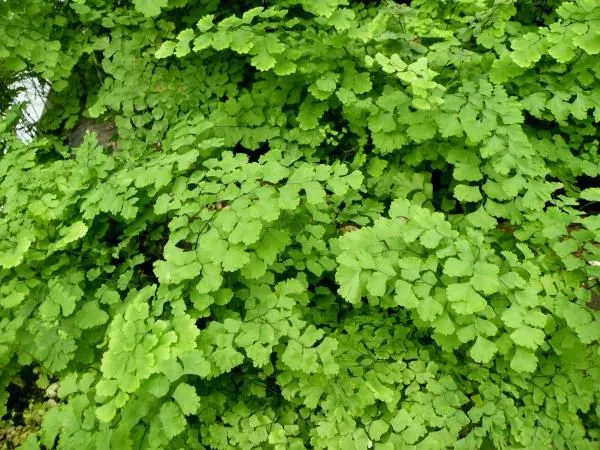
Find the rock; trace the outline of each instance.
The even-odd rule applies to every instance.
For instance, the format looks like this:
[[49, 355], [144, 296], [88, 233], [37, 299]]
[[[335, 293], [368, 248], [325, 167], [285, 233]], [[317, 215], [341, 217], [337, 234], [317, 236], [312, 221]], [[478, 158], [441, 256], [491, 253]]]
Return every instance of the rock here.
[[68, 144], [72, 148], [80, 146], [86, 133], [95, 133], [99, 144], [104, 147], [109, 147], [116, 148], [116, 129], [114, 123], [110, 121], [102, 121], [85, 118], [81, 118], [78, 124], [67, 134]]

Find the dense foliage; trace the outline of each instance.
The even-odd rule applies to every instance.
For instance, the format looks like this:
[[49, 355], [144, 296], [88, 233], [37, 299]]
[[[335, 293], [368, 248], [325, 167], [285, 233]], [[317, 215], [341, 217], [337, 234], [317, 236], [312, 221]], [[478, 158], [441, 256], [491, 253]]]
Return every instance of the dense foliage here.
[[[600, 443], [599, 267], [589, 263], [600, 259], [599, 173], [600, 71], [600, 6], [596, 0], [415, 0], [410, 4], [340, 0], [217, 1], [163, 0], [0, 0], [0, 82], [4, 111], [0, 125], [0, 377], [0, 416], [15, 417], [17, 380], [34, 380], [40, 390], [58, 382], [58, 405], [45, 410], [41, 428], [26, 439], [25, 449], [410, 449], [595, 449]], [[36, 76], [53, 89], [37, 136], [30, 144], [19, 141], [13, 131], [21, 109], [7, 107], [14, 95], [7, 80]], [[116, 135], [108, 140], [88, 132], [79, 146], [69, 146], [67, 136], [82, 123], [110, 124]]]

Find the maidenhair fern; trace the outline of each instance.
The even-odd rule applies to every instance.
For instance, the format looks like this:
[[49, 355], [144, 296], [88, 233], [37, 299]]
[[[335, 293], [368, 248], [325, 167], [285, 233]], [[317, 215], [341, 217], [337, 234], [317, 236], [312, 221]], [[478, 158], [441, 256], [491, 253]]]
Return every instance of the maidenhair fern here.
[[[0, 125], [0, 411], [4, 421], [16, 417], [15, 382], [23, 377], [41, 387], [57, 382], [59, 405], [44, 410], [41, 428], [28, 436], [24, 449], [379, 449], [595, 449], [600, 441], [600, 352], [599, 241], [600, 5], [594, 0], [561, 1], [495, 0], [365, 2], [345, 0], [215, 1], [6, 0], [0, 3], [0, 105], [9, 105], [15, 94], [10, 80], [33, 75], [53, 87], [35, 139], [23, 144], [13, 132], [21, 112], [18, 106], [2, 111]], [[75, 149], [68, 145], [70, 129], [97, 120], [115, 129], [114, 145], [100, 145], [92, 132]]]

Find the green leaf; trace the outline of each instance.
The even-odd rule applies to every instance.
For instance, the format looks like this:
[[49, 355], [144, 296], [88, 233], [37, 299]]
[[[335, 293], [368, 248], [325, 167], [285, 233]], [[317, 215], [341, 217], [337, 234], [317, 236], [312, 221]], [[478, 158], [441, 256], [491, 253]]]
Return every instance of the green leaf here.
[[580, 194], [580, 198], [581, 198], [588, 201], [600, 201], [600, 188], [588, 188], [583, 190]]
[[79, 308], [75, 315], [75, 319], [78, 325], [82, 329], [90, 329], [108, 322], [110, 316], [102, 309], [101, 309], [97, 301], [88, 301], [80, 308]]
[[458, 277], [469, 276], [473, 273], [473, 263], [469, 261], [464, 260], [452, 257], [447, 259], [444, 265], [444, 274], [454, 277]]
[[512, 41], [512, 45], [513, 51], [510, 56], [515, 63], [521, 67], [526, 68], [532, 65], [540, 59], [546, 48], [546, 41], [539, 36], [535, 32], [530, 32], [517, 39]]
[[576, 37], [572, 40], [577, 46], [581, 48], [587, 53], [591, 55], [595, 55], [600, 53], [600, 33], [595, 27], [590, 29], [587, 33]]
[[8, 292], [8, 294], [4, 295], [0, 298], [0, 304], [4, 308], [10, 309], [15, 307], [22, 303], [26, 296], [26, 290], [22, 290], [18, 291], [13, 289], [12, 292]]
[[43, 362], [46, 368], [55, 372], [61, 371], [66, 368], [68, 364], [73, 358], [77, 347], [74, 340], [60, 329], [43, 329], [36, 333], [34, 341], [35, 345], [35, 349], [34, 354], [39, 360]]
[[88, 228], [83, 222], [79, 221], [64, 229], [60, 231], [63, 237], [52, 246], [53, 250], [56, 250], [64, 248], [69, 244], [75, 241], [80, 239], [87, 234]]
[[275, 161], [269, 161], [263, 165], [263, 179], [270, 183], [275, 184], [288, 177], [291, 171], [286, 167]]
[[210, 373], [211, 367], [209, 362], [204, 356], [201, 351], [195, 350], [180, 356], [181, 362], [182, 360], [184, 374], [195, 375], [203, 378], [207, 377]]
[[173, 55], [177, 45], [176, 42], [172, 41], [166, 41], [161, 44], [161, 45], [155, 54], [156, 58], [161, 59], [166, 58]]
[[338, 0], [305, 0], [301, 2], [302, 6], [306, 11], [319, 16], [323, 16], [329, 18], [333, 13], [341, 2]]
[[499, 290], [500, 285], [498, 277], [499, 271], [499, 267], [493, 264], [477, 261], [474, 265], [474, 271], [473, 276], [470, 281], [471, 285], [477, 290], [486, 295], [493, 294]]
[[195, 38], [193, 42], [193, 51], [198, 52], [199, 52], [208, 48], [211, 46], [212, 39], [211, 38], [211, 34], [201, 34], [201, 35]]
[[303, 187], [306, 193], [308, 203], [316, 205], [324, 203], [326, 198], [326, 193], [324, 189], [321, 184], [315, 181], [310, 181], [303, 185]]
[[[164, 397], [169, 391], [171, 383], [170, 379], [166, 375], [160, 374], [156, 374], [146, 380], [142, 386], [143, 390], [148, 392], [157, 398]], [[114, 383], [111, 387], [116, 391], [117, 387], [117, 383]], [[99, 395], [99, 391], [97, 388], [97, 395]], [[112, 395], [112, 393], [107, 395]]]
[[185, 56], [190, 53], [190, 44], [196, 35], [192, 29], [185, 29], [179, 33], [177, 37], [177, 41], [178, 41], [176, 46], [175, 51], [176, 56], [180, 58]]
[[432, 249], [437, 248], [444, 236], [440, 233], [433, 229], [428, 230], [420, 236], [419, 240], [427, 249]]
[[173, 393], [172, 396], [179, 406], [185, 415], [189, 415], [193, 414], [197, 412], [200, 406], [200, 398], [197, 394], [195, 389], [191, 386], [185, 383], [180, 383], [177, 387]]
[[367, 290], [372, 296], [380, 297], [384, 295], [386, 291], [386, 287], [387, 281], [389, 277], [381, 272], [374, 272], [369, 278], [367, 284]]
[[222, 265], [225, 272], [233, 272], [240, 269], [247, 264], [250, 260], [249, 254], [241, 247], [238, 245], [231, 245], [225, 253], [223, 257]]
[[301, 104], [298, 115], [298, 121], [301, 129], [306, 130], [311, 130], [317, 127], [320, 119], [324, 113], [328, 106], [324, 103], [320, 103], [314, 102], [312, 98], [309, 97]]
[[161, 9], [168, 5], [168, 0], [133, 0], [134, 5], [136, 10], [140, 12], [146, 17], [155, 17], [161, 14]]
[[203, 33], [205, 33], [210, 30], [214, 27], [214, 14], [204, 15], [200, 20], [199, 19], [196, 25], [199, 30]]
[[259, 70], [262, 71], [267, 71], [273, 68], [277, 61], [273, 56], [269, 54], [267, 50], [262, 50], [254, 56], [251, 60], [251, 64]]
[[243, 29], [239, 29], [231, 32], [231, 43], [230, 45], [231, 49], [238, 53], [242, 54], [246, 54], [250, 52], [254, 47], [254, 37], [253, 33]]
[[414, 423], [414, 419], [410, 415], [405, 409], [400, 409], [390, 423], [392, 427], [395, 432], [401, 432]]
[[187, 421], [181, 411], [174, 402], [168, 402], [163, 404], [159, 411], [158, 416], [164, 432], [170, 439], [178, 435], [184, 431], [187, 425]]
[[479, 228], [486, 231], [492, 230], [496, 228], [498, 221], [490, 215], [488, 213], [482, 205], [475, 212], [471, 213], [466, 216], [468, 221], [475, 227]]
[[241, 353], [230, 347], [226, 347], [216, 351], [212, 354], [212, 359], [219, 370], [223, 373], [231, 371], [235, 367], [239, 365], [244, 361], [244, 357]]
[[579, 246], [578, 242], [574, 239], [567, 239], [557, 243], [552, 246], [552, 248], [557, 255], [561, 258], [566, 258], [570, 254], [574, 253], [578, 250]]
[[328, 18], [328, 23], [334, 26], [337, 31], [343, 31], [348, 29], [353, 25], [353, 21], [355, 17], [355, 13], [350, 9], [338, 9]]
[[29, 435], [21, 445], [19, 448], [21, 450], [39, 450], [40, 448], [37, 437], [34, 435]]
[[291, 210], [296, 209], [300, 201], [300, 198], [298, 194], [300, 188], [294, 185], [289, 184], [284, 186], [283, 186], [279, 192], [279, 205], [282, 209], [287, 210]]
[[299, 369], [299, 362], [301, 362], [303, 357], [303, 347], [298, 342], [292, 341], [288, 343], [288, 344], [282, 356], [282, 361], [292, 369]]
[[417, 305], [417, 311], [420, 318], [424, 321], [428, 322], [432, 322], [439, 316], [443, 313], [443, 306], [437, 301], [431, 297], [426, 297], [420, 301]]
[[337, 74], [332, 72], [328, 72], [319, 78], [315, 83], [319, 90], [331, 93], [335, 91], [337, 84], [337, 80], [340, 76]]
[[548, 49], [548, 53], [559, 62], [564, 63], [571, 61], [575, 55], [575, 48], [567, 42], [562, 42], [553, 46]]
[[360, 278], [361, 272], [360, 268], [340, 266], [336, 272], [336, 280], [339, 285], [338, 292], [343, 298], [351, 303], [358, 303], [360, 300], [362, 295], [361, 282]]
[[465, 202], [479, 202], [482, 198], [482, 196], [478, 186], [470, 186], [460, 184], [462, 185], [457, 185], [454, 189], [454, 197], [460, 201]]
[[533, 373], [537, 366], [537, 358], [534, 353], [530, 351], [517, 348], [513, 357], [510, 364], [510, 367], [517, 372]]
[[284, 59], [279, 59], [274, 69], [275, 74], [279, 76], [283, 76], [290, 75], [296, 72], [298, 66], [294, 62]]
[[258, 241], [262, 230], [262, 223], [257, 220], [239, 221], [236, 226], [233, 230], [229, 236], [229, 241], [234, 244], [243, 243], [247, 245], [250, 245]]
[[541, 330], [527, 326], [522, 326], [511, 333], [510, 338], [517, 344], [524, 347], [534, 350], [538, 347], [544, 342], [545, 336], [544, 332]]
[[494, 343], [480, 336], [476, 340], [474, 345], [471, 347], [470, 352], [471, 357], [477, 362], [482, 363], [487, 363], [491, 361], [498, 349]]
[[389, 424], [382, 420], [374, 420], [369, 427], [369, 435], [374, 441], [379, 441], [383, 435], [387, 432], [389, 428]]
[[583, 325], [585, 325], [592, 321], [591, 315], [586, 309], [579, 305], [575, 303], [571, 302], [562, 302], [559, 307], [559, 310], [566, 322], [569, 327], [576, 329]]
[[411, 284], [403, 280], [397, 280], [395, 284], [395, 290], [396, 294], [393, 300], [400, 306], [402, 306], [408, 309], [412, 309], [417, 307], [419, 301], [415, 295]]
[[448, 286], [446, 291], [448, 299], [451, 303], [452, 308], [459, 314], [470, 314], [481, 311], [485, 308], [487, 304], [484, 298], [479, 295], [471, 286], [469, 283], [455, 283]]
[[[504, 151], [506, 145], [503, 139], [496, 135], [492, 135], [486, 142], [484, 146], [480, 149], [481, 156], [485, 158], [489, 158], [495, 155]], [[545, 101], [544, 104], [545, 107]]]
[[12, 268], [18, 266], [23, 260], [23, 258], [33, 242], [31, 239], [27, 238], [19, 237], [17, 242], [10, 246], [14, 247], [8, 251], [4, 251], [0, 253], [0, 267], [4, 267], [6, 269]]
[[96, 408], [95, 414], [99, 421], [107, 423], [111, 422], [116, 415], [117, 409], [113, 401], [111, 401], [101, 406]]

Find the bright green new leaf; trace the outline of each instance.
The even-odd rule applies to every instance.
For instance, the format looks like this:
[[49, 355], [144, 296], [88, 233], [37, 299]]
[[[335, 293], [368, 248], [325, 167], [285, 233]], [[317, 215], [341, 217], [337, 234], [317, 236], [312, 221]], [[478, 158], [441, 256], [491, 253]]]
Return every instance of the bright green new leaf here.
[[499, 269], [496, 265], [479, 261], [474, 264], [474, 272], [470, 282], [475, 289], [486, 295], [492, 294], [498, 291], [500, 287], [499, 278], [498, 280]]
[[371, 423], [369, 430], [369, 435], [374, 441], [379, 441], [382, 436], [386, 433], [389, 428], [389, 424], [382, 420], [376, 420]]
[[403, 280], [397, 280], [395, 286], [395, 290], [396, 294], [394, 300], [398, 305], [410, 309], [416, 308], [418, 304], [419, 300], [415, 295], [411, 284]]
[[161, 13], [161, 9], [168, 5], [168, 0], [134, 0], [133, 2], [137, 11], [141, 12], [145, 17], [156, 17]]
[[158, 416], [164, 432], [169, 438], [173, 438], [183, 432], [187, 424], [184, 416], [176, 404], [172, 402], [168, 402], [163, 404], [159, 411]]
[[384, 295], [386, 291], [386, 287], [387, 281], [389, 277], [381, 272], [374, 272], [368, 279], [367, 286], [367, 290], [372, 296], [380, 297]]
[[362, 295], [361, 280], [360, 276], [362, 270], [355, 268], [340, 266], [336, 272], [336, 281], [340, 286], [338, 290], [339, 293], [343, 298], [351, 303], [358, 303]]
[[248, 253], [244, 249], [238, 245], [231, 245], [228, 249], [223, 256], [223, 270], [226, 272], [232, 272], [240, 269], [249, 262], [250, 258]]
[[587, 188], [580, 193], [580, 198], [590, 201], [600, 201], [600, 188]]
[[234, 244], [243, 243], [247, 245], [253, 244], [259, 239], [262, 228], [262, 222], [256, 220], [239, 221], [236, 226], [233, 230], [229, 236], [229, 241]]
[[177, 387], [173, 393], [172, 396], [179, 406], [185, 415], [189, 415], [193, 414], [197, 412], [200, 405], [200, 398], [197, 394], [195, 389], [191, 385], [184, 383], [180, 383]]
[[600, 53], [600, 32], [594, 27], [584, 34], [576, 37], [572, 40], [577, 46], [581, 48], [587, 53], [591, 55], [595, 55]]
[[262, 50], [254, 56], [251, 60], [252, 65], [256, 67], [259, 71], [266, 71], [274, 67], [277, 61], [273, 56], [269, 54], [267, 50]]
[[303, 189], [305, 190], [308, 202], [311, 204], [320, 204], [324, 202], [326, 198], [326, 193], [321, 184], [315, 181], [311, 181], [303, 185]]
[[452, 257], [447, 259], [444, 265], [444, 273], [449, 276], [456, 277], [470, 276], [473, 272], [473, 264], [470, 262], [465, 260]]
[[522, 326], [510, 334], [511, 339], [517, 344], [524, 347], [534, 350], [541, 345], [544, 341], [545, 335], [543, 331], [538, 329], [527, 326]]
[[447, 288], [447, 295], [453, 309], [459, 314], [469, 314], [481, 311], [486, 307], [486, 300], [474, 290], [469, 283], [456, 283], [454, 284], [450, 284]]
[[113, 401], [111, 401], [101, 406], [96, 409], [96, 416], [99, 421], [107, 423], [111, 422], [115, 415], [116, 415], [117, 409]]
[[195, 375], [203, 378], [209, 375], [211, 367], [209, 362], [204, 356], [201, 351], [195, 350], [189, 353], [186, 353], [180, 357], [183, 367], [184, 374]]
[[493, 357], [498, 350], [495, 344], [487, 339], [480, 336], [478, 336], [474, 344], [471, 348], [469, 353], [473, 359], [477, 362], [482, 363], [487, 363], [492, 360]]
[[477, 186], [470, 186], [461, 184], [455, 187], [454, 191], [454, 195], [459, 201], [468, 202], [479, 202], [482, 198], [481, 192]]
[[155, 56], [160, 59], [166, 58], [172, 55], [173, 55], [174, 52], [177, 45], [176, 42], [172, 41], [166, 41], [161, 44], [160, 48], [156, 51]]
[[517, 348], [514, 354], [510, 363], [510, 367], [514, 370], [518, 372], [522, 372], [531, 373], [535, 371], [537, 364], [537, 358], [534, 353], [530, 351]]

